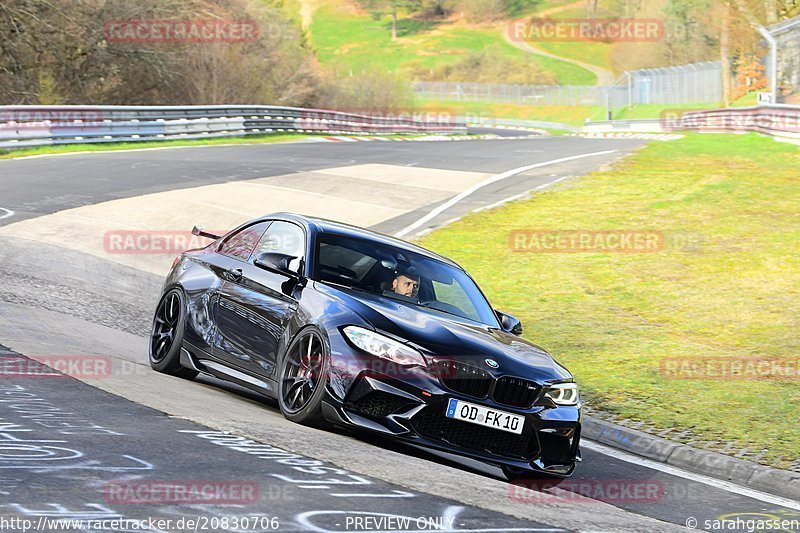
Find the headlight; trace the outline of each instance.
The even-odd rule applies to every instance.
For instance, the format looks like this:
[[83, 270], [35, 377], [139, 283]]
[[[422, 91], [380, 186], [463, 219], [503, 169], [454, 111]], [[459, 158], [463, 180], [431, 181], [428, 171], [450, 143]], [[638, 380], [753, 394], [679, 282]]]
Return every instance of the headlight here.
[[417, 351], [406, 345], [370, 330], [355, 326], [347, 326], [343, 330], [348, 339], [357, 347], [371, 354], [404, 366], [419, 366], [426, 367], [426, 362], [422, 355]]
[[552, 385], [546, 394], [555, 404], [560, 405], [574, 406], [578, 404], [579, 393], [577, 384], [573, 383], [563, 383]]

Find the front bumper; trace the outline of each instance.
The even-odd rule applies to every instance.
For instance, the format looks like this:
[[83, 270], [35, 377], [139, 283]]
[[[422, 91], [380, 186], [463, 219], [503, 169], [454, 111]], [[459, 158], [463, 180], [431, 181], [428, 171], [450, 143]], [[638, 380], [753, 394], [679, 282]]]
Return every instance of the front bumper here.
[[[572, 474], [580, 457], [579, 445], [581, 426], [581, 407], [531, 405], [526, 408], [515, 407], [493, 401], [493, 395], [481, 398], [451, 390], [436, 377], [421, 369], [404, 370], [402, 377], [364, 369], [350, 380], [346, 390], [330, 391], [325, 406], [325, 415], [331, 422], [378, 432], [412, 444], [478, 460], [482, 462], [523, 472], [538, 472], [553, 476], [566, 477]], [[447, 405], [451, 397], [523, 416], [525, 421], [521, 435], [445, 417]]]

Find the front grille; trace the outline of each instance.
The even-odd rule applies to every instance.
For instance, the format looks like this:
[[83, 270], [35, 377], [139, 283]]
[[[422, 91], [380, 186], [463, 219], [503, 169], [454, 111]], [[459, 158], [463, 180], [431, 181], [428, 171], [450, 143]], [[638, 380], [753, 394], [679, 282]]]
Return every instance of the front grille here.
[[411, 419], [412, 428], [420, 435], [427, 438], [444, 441], [458, 447], [505, 457], [527, 459], [534, 456], [536, 443], [532, 443], [530, 434], [515, 435], [511, 433], [489, 428], [482, 427], [468, 422], [456, 420], [445, 417], [443, 407], [439, 411], [433, 406], [429, 406]]
[[410, 408], [415, 404], [404, 398], [388, 393], [381, 391], [372, 391], [363, 396], [356, 401], [352, 403], [352, 409], [357, 412], [366, 416], [376, 418], [383, 418], [391, 414]]
[[493, 393], [493, 398], [497, 403], [516, 407], [527, 408], [532, 405], [538, 392], [538, 388], [533, 382], [519, 378], [513, 377], [503, 377], [498, 379], [495, 385]]
[[493, 379], [491, 374], [480, 368], [451, 360], [439, 360], [434, 365], [434, 371], [444, 386], [453, 391], [480, 398], [485, 398], [488, 394]]

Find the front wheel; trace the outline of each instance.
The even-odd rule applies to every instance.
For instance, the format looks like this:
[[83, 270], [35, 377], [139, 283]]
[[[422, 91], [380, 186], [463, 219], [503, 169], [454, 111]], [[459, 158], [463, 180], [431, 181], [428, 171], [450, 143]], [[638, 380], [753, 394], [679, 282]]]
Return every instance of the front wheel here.
[[197, 371], [183, 367], [180, 363], [180, 356], [185, 326], [185, 297], [180, 289], [172, 289], [165, 294], [160, 301], [154, 317], [150, 338], [149, 361], [152, 368], [156, 371], [188, 379], [192, 379], [198, 375]]
[[327, 347], [319, 330], [310, 326], [304, 330], [291, 342], [281, 363], [278, 400], [281, 411], [287, 419], [300, 424], [317, 427], [328, 427], [322, 412], [322, 401], [324, 396], [330, 359]]

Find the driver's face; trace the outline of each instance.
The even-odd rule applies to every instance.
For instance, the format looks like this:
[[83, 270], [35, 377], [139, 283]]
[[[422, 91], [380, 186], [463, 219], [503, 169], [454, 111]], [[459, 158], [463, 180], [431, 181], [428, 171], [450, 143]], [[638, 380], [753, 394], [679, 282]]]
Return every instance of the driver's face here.
[[399, 275], [393, 280], [392, 290], [396, 293], [408, 297], [416, 297], [419, 289], [419, 280], [417, 279], [408, 277], [404, 275]]

